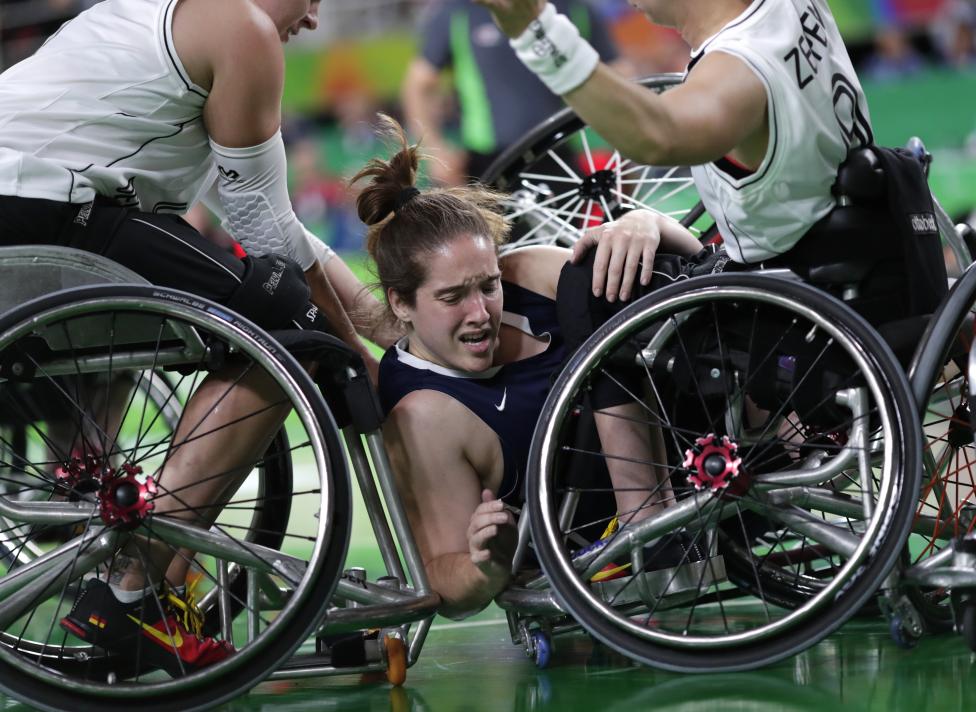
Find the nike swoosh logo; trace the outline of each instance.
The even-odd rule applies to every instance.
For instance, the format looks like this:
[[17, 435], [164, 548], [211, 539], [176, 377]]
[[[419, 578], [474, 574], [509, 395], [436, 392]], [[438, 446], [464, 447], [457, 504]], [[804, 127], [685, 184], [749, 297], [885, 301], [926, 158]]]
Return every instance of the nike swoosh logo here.
[[127, 617], [142, 628], [144, 632], [157, 640], [165, 646], [171, 649], [180, 649], [184, 641], [178, 629], [174, 627], [174, 635], [172, 636], [165, 634], [154, 627], [138, 619], [130, 614], [127, 614]]
[[494, 406], [499, 411], [504, 411], [507, 397], [507, 386], [503, 393], [503, 397], [500, 403]]

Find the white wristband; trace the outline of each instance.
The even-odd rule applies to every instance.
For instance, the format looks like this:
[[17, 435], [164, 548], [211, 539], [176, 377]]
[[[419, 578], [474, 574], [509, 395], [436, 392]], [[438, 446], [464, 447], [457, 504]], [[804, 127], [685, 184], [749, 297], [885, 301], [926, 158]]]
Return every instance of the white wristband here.
[[595, 49], [580, 35], [579, 31], [567, 17], [557, 13], [552, 3], [548, 3], [540, 14], [519, 37], [510, 40], [510, 44], [523, 64], [540, 78], [554, 94], [563, 95], [575, 89], [588, 79], [599, 63], [599, 56]]

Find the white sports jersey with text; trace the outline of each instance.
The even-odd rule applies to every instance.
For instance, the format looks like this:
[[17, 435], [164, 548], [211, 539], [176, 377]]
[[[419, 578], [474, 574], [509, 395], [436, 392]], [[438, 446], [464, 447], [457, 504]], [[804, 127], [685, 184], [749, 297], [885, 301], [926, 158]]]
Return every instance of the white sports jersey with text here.
[[78, 203], [90, 202], [97, 193], [123, 205], [151, 212], [185, 212], [216, 176], [201, 111], [208, 92], [193, 84], [177, 56], [172, 39], [172, 15], [178, 0], [104, 0], [65, 24], [36, 54], [0, 74], [0, 194]]
[[830, 190], [840, 165], [850, 149], [873, 141], [866, 101], [844, 45], [825, 0], [755, 0], [742, 14], [692, 52], [691, 72], [697, 59], [717, 50], [739, 57], [761, 79], [768, 97], [769, 145], [761, 166], [752, 175], [742, 175], [714, 163], [692, 167], [692, 173], [706, 208], [715, 219], [731, 259], [752, 264], [786, 252], [835, 205]]

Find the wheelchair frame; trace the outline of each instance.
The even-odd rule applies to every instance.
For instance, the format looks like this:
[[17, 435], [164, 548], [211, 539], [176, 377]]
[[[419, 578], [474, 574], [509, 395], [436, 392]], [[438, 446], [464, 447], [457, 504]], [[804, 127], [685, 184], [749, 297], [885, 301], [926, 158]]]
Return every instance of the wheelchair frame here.
[[[390, 662], [384, 643], [389, 636], [405, 642], [404, 666], [417, 663], [440, 600], [431, 590], [399, 496], [374, 413], [361, 416], [359, 407], [350, 407], [353, 422], [340, 431], [381, 554], [385, 573], [370, 581], [363, 569], [348, 568], [335, 584], [333, 599], [322, 619], [308, 622], [305, 638], [382, 628], [377, 641], [364, 643], [364, 663], [349, 666], [334, 663], [325, 651], [294, 654], [277, 669], [265, 671], [270, 680], [388, 670]], [[17, 303], [59, 289], [75, 289], [98, 283], [145, 284], [139, 277], [101, 258], [75, 250], [33, 247], [0, 249], [0, 278], [8, 268], [13, 278], [0, 279], [0, 305]], [[976, 612], [976, 535], [971, 534], [915, 565], [896, 564], [883, 583], [883, 608], [896, 632], [909, 642], [924, 633], [924, 621], [903, 591], [905, 586], [946, 587], [954, 590], [953, 606]], [[495, 601], [507, 614], [513, 642], [522, 644], [541, 667], [548, 661], [552, 635], [582, 628], [541, 574], [504, 590]], [[976, 265], [971, 265], [960, 275], [929, 324], [909, 369], [909, 381], [921, 417], [949, 352], [950, 346], [976, 300]], [[680, 572], [640, 574], [633, 600], [665, 597], [679, 606], [706, 580], [716, 584], [726, 579], [725, 565], [712, 540], [707, 542], [709, 558], [682, 566]], [[561, 139], [583, 125], [567, 109], [540, 126], [489, 170], [488, 181], [510, 191], [513, 177], [504, 170], [515, 159], [529, 162], [552, 151], [554, 130]], [[19, 607], [64, 580], [44, 573], [44, 555], [20, 567], [17, 574], [0, 579], [0, 624], [16, 619]], [[96, 512], [91, 502], [47, 504], [39, 507], [0, 496], [0, 518], [62, 524]], [[177, 541], [231, 560], [241, 560], [241, 553], [228, 547], [215, 535], [175, 521], [157, 520], [155, 524]], [[119, 547], [126, 534], [97, 529], [72, 543], [90, 567]], [[973, 261], [964, 240], [936, 202], [937, 220], [959, 266]], [[531, 541], [530, 517], [522, 515], [518, 523], [519, 535], [513, 573], [519, 570]], [[590, 573], [627, 550], [626, 543], [614, 544], [580, 564]], [[560, 226], [543, 239], [565, 239], [570, 222], [554, 210], [536, 226], [535, 240], [541, 240], [547, 219]], [[247, 580], [246, 605], [252, 611], [274, 593], [262, 589], [257, 576]], [[515, 214], [541, 208], [544, 215], [554, 199], [544, 195], [540, 205], [537, 194], [514, 204]], [[677, 74], [645, 79], [644, 84], [661, 91], [679, 81]], [[976, 341], [968, 351], [969, 387], [976, 388]], [[572, 493], [560, 504], [559, 520], [571, 518], [576, 504]], [[162, 364], [155, 358], [134, 354], [131, 362], [150, 369]], [[857, 547], [857, 536], [835, 541], [837, 548], [848, 552]], [[569, 211], [588, 221], [594, 213], [575, 201]], [[839, 516], [850, 512], [837, 501], [820, 500], [819, 507], [835, 507]], [[657, 524], [638, 529], [641, 540], [653, 538]], [[285, 569], [303, 564], [280, 556], [274, 565]], [[268, 565], [259, 555], [241, 563], [260, 569]], [[956, 625], [973, 625], [973, 613], [959, 613]], [[362, 380], [355, 369], [347, 368], [345, 383]], [[686, 225], [695, 222], [702, 213], [696, 209], [683, 218]], [[612, 593], [622, 586], [610, 582], [597, 585]], [[173, 363], [186, 363], [187, 353], [172, 354]], [[93, 371], [105, 366], [96, 356], [88, 363]], [[256, 633], [259, 623], [252, 614], [248, 634]], [[221, 616], [221, 629], [228, 632], [233, 621]], [[47, 282], [24, 276], [28, 273], [53, 277]], [[261, 678], [244, 681], [239, 692], [259, 682]], [[66, 364], [65, 373], [77, 373], [77, 363]], [[198, 342], [193, 333], [185, 333], [186, 343]], [[600, 210], [611, 215], [611, 206], [603, 202]], [[680, 507], [671, 519], [687, 515]], [[922, 522], [922, 526], [937, 527], [939, 522]]]
[[[529, 132], [523, 140], [509, 148], [482, 176], [482, 181], [513, 194], [507, 206], [508, 219], [525, 221], [527, 229], [516, 233], [515, 248], [531, 244], [573, 244], [580, 229], [572, 223], [590, 224], [593, 214], [612, 215], [621, 208], [648, 208], [666, 213], [694, 231], [705, 210], [702, 205], [675, 209], [673, 198], [686, 192], [692, 185], [678, 167], [649, 168], [630, 162], [614, 150], [605, 164], [599, 163], [587, 137], [586, 124], [568, 107]], [[967, 226], [955, 226], [934, 195], [933, 202], [939, 231], [951, 254], [946, 264], [951, 278], [959, 278], [931, 321], [911, 364], [910, 377], [920, 416], [924, 418], [928, 400], [947, 355], [949, 347], [973, 300], [971, 233]], [[899, 564], [901, 578], [893, 573], [888, 588], [890, 599], [881, 605], [890, 618], [893, 637], [899, 643], [910, 647], [925, 629], [918, 613], [897, 589], [903, 584], [943, 586], [954, 580], [961, 589], [976, 586], [976, 576], [972, 570], [973, 546], [962, 543], [914, 565]], [[529, 600], [551, 615], [562, 613], [561, 607], [538, 593], [503, 594], [499, 602], [504, 608], [507, 595], [518, 601]], [[683, 81], [681, 74], [651, 76], [639, 81], [646, 87], [659, 93]], [[574, 139], [580, 144], [582, 167], [574, 167], [556, 153], [556, 149]], [[931, 159], [920, 140], [912, 139], [907, 146], [927, 168]], [[945, 523], [919, 515], [916, 525], [937, 532], [946, 530]], [[521, 630], [528, 651], [532, 647], [516, 614], [510, 616], [514, 640]], [[976, 376], [976, 345], [970, 351], [970, 384]], [[545, 159], [554, 164], [550, 173], [535, 167]], [[960, 627], [963, 617], [953, 610], [955, 626]], [[850, 286], [844, 297], [856, 295], [856, 287]], [[933, 572], [947, 566], [943, 576]]]

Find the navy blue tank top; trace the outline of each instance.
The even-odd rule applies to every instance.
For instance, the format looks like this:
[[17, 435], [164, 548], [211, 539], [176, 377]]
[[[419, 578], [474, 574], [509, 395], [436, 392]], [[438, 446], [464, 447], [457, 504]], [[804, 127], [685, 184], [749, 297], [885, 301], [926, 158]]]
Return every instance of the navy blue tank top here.
[[416, 390], [433, 390], [451, 396], [467, 407], [497, 434], [503, 452], [504, 472], [498, 496], [509, 503], [520, 503], [530, 443], [535, 425], [551, 384], [551, 378], [562, 362], [566, 351], [557, 320], [556, 306], [553, 300], [503, 280], [504, 309], [502, 322], [538, 337], [549, 337], [549, 346], [540, 354], [479, 373], [456, 371], [422, 360], [406, 352], [399, 344], [388, 349], [381, 361], [379, 373], [379, 393], [384, 412], [388, 414], [403, 397]]

